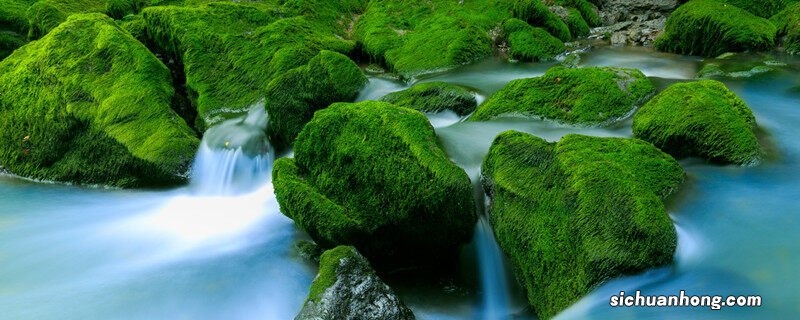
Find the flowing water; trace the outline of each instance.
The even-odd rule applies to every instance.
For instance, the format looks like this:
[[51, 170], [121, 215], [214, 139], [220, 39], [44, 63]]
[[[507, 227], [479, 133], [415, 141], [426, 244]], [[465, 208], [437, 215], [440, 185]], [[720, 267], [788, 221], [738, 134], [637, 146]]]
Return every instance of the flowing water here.
[[[0, 178], [0, 319], [291, 319], [301, 307], [317, 267], [295, 254], [294, 242], [308, 237], [280, 213], [269, 178], [273, 153], [262, 132], [267, 120], [259, 105], [250, 113], [209, 130], [198, 152], [191, 183], [180, 189], [155, 191], [111, 190], [31, 182], [7, 175]], [[800, 94], [791, 88], [799, 85], [800, 58], [773, 57], [790, 64], [778, 72], [724, 82], [748, 103], [764, 131], [763, 138], [772, 156], [759, 167], [749, 168], [710, 165], [693, 159], [682, 161], [689, 180], [669, 201], [668, 208], [678, 230], [679, 242], [675, 265], [608, 281], [559, 316], [566, 319], [645, 318], [791, 318], [800, 316], [797, 270], [800, 264], [800, 163]], [[481, 319], [532, 318], [525, 301], [484, 217], [480, 219], [473, 242], [463, 248], [460, 260], [440, 274], [420, 276], [386, 275], [386, 280], [421, 319]], [[453, 161], [464, 168], [475, 183], [476, 199], [483, 199], [479, 183], [480, 164], [496, 134], [508, 130], [525, 131], [554, 142], [568, 133], [631, 137], [630, 122], [607, 128], [576, 128], [540, 121], [505, 120], [482, 123], [461, 122], [459, 116], [444, 114], [429, 115], [444, 149]], [[661, 87], [695, 77], [701, 59], [662, 54], [643, 49], [599, 48], [585, 55], [582, 64], [638, 67]], [[716, 311], [705, 308], [610, 308], [607, 299], [622, 290], [656, 294], [732, 294], [763, 295], [763, 308], [733, 308]], [[421, 78], [417, 81], [446, 81], [470, 87], [483, 100], [513, 79], [538, 76], [553, 64], [513, 64], [491, 59], [477, 64]], [[387, 93], [407, 88], [407, 84], [384, 78], [373, 78], [358, 99], [376, 99]]]

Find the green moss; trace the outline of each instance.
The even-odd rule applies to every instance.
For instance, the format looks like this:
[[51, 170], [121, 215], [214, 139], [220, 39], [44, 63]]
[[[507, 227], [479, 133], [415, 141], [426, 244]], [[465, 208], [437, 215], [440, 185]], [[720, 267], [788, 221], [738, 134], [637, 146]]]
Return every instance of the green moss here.
[[565, 21], [568, 26], [571, 33], [574, 37], [581, 37], [589, 35], [590, 31], [590, 28], [586, 21], [583, 18], [581, 14], [578, 10], [570, 8], [568, 12], [567, 20]]
[[279, 151], [291, 145], [297, 135], [306, 123], [310, 121], [315, 111], [322, 109], [335, 102], [342, 101], [351, 101], [355, 99], [363, 86], [367, 83], [367, 79], [355, 63], [345, 56], [331, 51], [322, 51], [306, 65], [290, 70], [274, 79], [267, 87], [265, 94], [265, 103], [267, 111], [270, 116], [269, 126], [267, 130], [271, 142]]
[[437, 145], [434, 131], [422, 113], [383, 102], [368, 101], [354, 104], [338, 103], [317, 112], [300, 133], [295, 144], [295, 158], [277, 160], [273, 172], [275, 192], [283, 213], [292, 219], [324, 248], [342, 244], [355, 246], [367, 257], [404, 264], [427, 259], [448, 251], [469, 239], [476, 219], [470, 181], [465, 172], [451, 162]]
[[720, 1], [745, 10], [755, 15], [766, 18], [769, 18], [781, 11], [789, 5], [797, 2], [797, 0], [722, 0]]
[[590, 2], [586, 0], [561, 0], [561, 4], [567, 7], [572, 7], [576, 9], [580, 14], [583, 20], [591, 27], [599, 27], [602, 23], [601, 19], [597, 11], [597, 8]]
[[236, 3], [213, 3], [192, 7], [150, 7], [143, 10], [147, 33], [158, 48], [171, 54], [183, 63], [187, 88], [199, 115], [196, 126], [201, 130], [226, 118], [246, 111], [247, 107], [261, 100], [271, 81], [284, 72], [305, 65], [321, 50], [329, 50], [349, 55], [355, 47], [355, 42], [347, 39], [346, 27], [351, 23], [352, 15], [348, 10], [355, 10], [359, 8], [346, 6], [349, 2], [335, 2], [313, 1], [304, 3], [287, 2], [285, 7], [280, 7], [275, 4], [256, 2]]
[[80, 14], [73, 16], [40, 40], [32, 42], [20, 48], [0, 63], [0, 148], [0, 161], [5, 168], [24, 177], [90, 184], [103, 184], [127, 187], [166, 184], [182, 181], [196, 150], [198, 140], [186, 123], [169, 108], [174, 95], [169, 70], [142, 45], [107, 17], [100, 14]]
[[106, 0], [104, 12], [111, 17], [117, 19], [121, 19], [127, 15], [139, 13], [142, 9], [149, 5], [152, 2], [149, 0]]
[[573, 68], [571, 69], [558, 66], [549, 70], [542, 77], [514, 80], [482, 104], [470, 119], [474, 121], [484, 121], [506, 116], [518, 116], [542, 118], [574, 124], [587, 124], [591, 125], [604, 124], [622, 119], [629, 115], [637, 105], [643, 104], [655, 91], [654, 85], [639, 71], [635, 69], [603, 67]]
[[658, 50], [683, 54], [712, 57], [728, 52], [734, 52], [767, 50], [774, 47], [776, 28], [768, 21], [736, 7], [712, 0], [693, 0], [679, 7], [667, 21], [664, 32], [656, 39], [655, 44]]
[[20, 34], [27, 34], [29, 23], [28, 25], [27, 12], [28, 9], [36, 0], [0, 0], [0, 29], [4, 30], [13, 31]]
[[473, 93], [462, 87], [455, 85], [442, 82], [428, 82], [414, 85], [411, 88], [386, 95], [381, 100], [395, 105], [412, 109], [427, 113], [435, 113], [450, 110], [461, 116], [465, 116], [473, 112], [477, 106], [477, 102]]
[[567, 24], [561, 18], [550, 11], [548, 7], [539, 0], [522, 0], [514, 2], [512, 10], [512, 16], [535, 26], [540, 26], [559, 39], [565, 42], [572, 40], [572, 35]]
[[8, 31], [0, 31], [0, 61], [6, 57], [11, 54], [14, 50], [22, 46], [27, 42], [24, 37], [14, 32]]
[[125, 30], [138, 40], [143, 43], [147, 41], [146, 27], [143, 19], [141, 15], [128, 15], [120, 21], [118, 21], [119, 25]]
[[696, 81], [698, 82], [674, 84], [655, 97], [637, 112], [634, 118], [633, 131], [636, 137], [647, 141], [676, 157], [697, 156], [716, 162], [740, 164], [744, 165], [757, 163], [761, 157], [761, 149], [754, 133], [756, 123], [753, 114], [743, 101], [721, 83], [713, 80]]
[[778, 28], [778, 36], [783, 37], [784, 45], [788, 53], [796, 55], [800, 54], [800, 3], [795, 3], [779, 13], [772, 17], [770, 21]]
[[507, 38], [509, 47], [509, 54], [514, 59], [522, 61], [536, 61], [551, 60], [566, 50], [564, 43], [552, 36], [543, 29], [530, 26], [526, 22], [513, 18], [505, 21], [503, 25], [503, 31]]
[[338, 272], [337, 271], [343, 259], [358, 259], [358, 253], [354, 247], [350, 246], [338, 246], [332, 249], [327, 250], [323, 253], [320, 259], [320, 266], [318, 274], [311, 286], [307, 301], [318, 302], [322, 294], [336, 282]]
[[550, 143], [529, 134], [510, 131], [497, 136], [482, 166], [483, 184], [490, 198], [489, 214], [499, 245], [508, 255], [518, 274], [518, 279], [526, 290], [528, 299], [540, 319], [551, 318], [607, 279], [641, 271], [670, 263], [677, 245], [676, 232], [662, 202], [683, 180], [683, 171], [676, 161], [648, 143], [635, 139], [601, 138], [568, 134], [557, 143]]

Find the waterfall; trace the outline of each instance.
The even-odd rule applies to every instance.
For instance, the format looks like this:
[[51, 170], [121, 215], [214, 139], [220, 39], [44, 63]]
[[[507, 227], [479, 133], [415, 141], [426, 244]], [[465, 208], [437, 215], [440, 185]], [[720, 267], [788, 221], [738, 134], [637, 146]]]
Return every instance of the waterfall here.
[[263, 103], [258, 103], [252, 107], [246, 115], [238, 118], [227, 120], [209, 129], [205, 133], [192, 169], [191, 186], [194, 192], [200, 195], [237, 195], [250, 192], [267, 183], [271, 173], [271, 165], [274, 159], [274, 153], [264, 131], [268, 121]]
[[482, 296], [482, 314], [481, 319], [505, 319], [509, 318], [510, 308], [510, 298], [508, 282], [502, 254], [494, 236], [491, 226], [486, 217], [482, 215], [476, 227], [475, 240], [479, 263], [480, 279], [483, 291]]

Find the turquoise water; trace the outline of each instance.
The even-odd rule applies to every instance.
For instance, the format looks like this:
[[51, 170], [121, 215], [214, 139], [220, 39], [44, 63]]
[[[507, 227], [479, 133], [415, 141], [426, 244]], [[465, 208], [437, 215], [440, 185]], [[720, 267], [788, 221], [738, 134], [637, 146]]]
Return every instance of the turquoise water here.
[[[301, 307], [317, 269], [294, 252], [294, 242], [307, 237], [279, 212], [270, 184], [265, 182], [254, 191], [235, 195], [197, 195], [190, 187], [155, 191], [111, 190], [32, 182], [0, 175], [0, 319], [291, 319]], [[780, 71], [749, 79], [724, 81], [752, 107], [771, 151], [770, 159], [755, 168], [715, 166], [690, 159], [682, 161], [689, 180], [669, 202], [668, 209], [680, 233], [675, 265], [607, 282], [559, 316], [566, 319], [647, 318], [792, 318], [800, 316], [800, 282], [794, 274], [800, 266], [800, 135], [800, 94], [789, 89], [799, 84], [800, 59], [777, 56], [790, 65]], [[481, 281], [481, 242], [464, 247], [462, 257], [451, 270], [433, 275], [392, 274], [384, 276], [421, 319], [481, 319], [490, 314], [531, 317], [519, 287], [510, 280], [504, 294], [486, 286]], [[630, 137], [630, 123], [602, 129], [578, 129], [545, 122], [513, 120], [482, 123], [445, 122], [436, 129], [446, 153], [477, 182], [480, 163], [496, 133], [511, 129], [532, 133], [553, 141], [568, 133]], [[661, 86], [694, 77], [701, 59], [654, 53], [644, 49], [602, 48], [587, 54], [582, 65], [614, 65], [640, 68]], [[610, 308], [607, 299], [623, 290], [654, 294], [729, 294], [763, 295], [763, 308], [735, 308], [716, 311], [704, 308]], [[513, 79], [541, 75], [551, 64], [513, 64], [492, 60], [424, 78], [419, 81], [446, 81], [468, 86], [481, 97], [487, 97]], [[395, 81], [373, 78], [361, 98], [372, 98], [407, 87]], [[507, 274], [508, 268], [499, 257], [502, 271]]]

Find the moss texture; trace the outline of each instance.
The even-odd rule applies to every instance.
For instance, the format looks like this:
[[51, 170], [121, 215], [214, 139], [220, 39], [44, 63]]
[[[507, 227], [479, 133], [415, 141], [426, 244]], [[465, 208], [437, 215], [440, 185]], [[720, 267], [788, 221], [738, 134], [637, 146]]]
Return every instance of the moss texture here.
[[427, 113], [438, 113], [446, 110], [450, 110], [461, 116], [465, 116], [473, 112], [477, 106], [477, 102], [475, 96], [471, 91], [459, 86], [442, 82], [429, 82], [417, 84], [408, 89], [389, 94], [381, 98], [381, 100], [395, 105], [412, 109]]
[[499, 245], [509, 256], [518, 273], [518, 279], [526, 290], [528, 299], [541, 319], [551, 318], [607, 279], [671, 263], [677, 243], [676, 232], [662, 202], [683, 180], [683, 170], [674, 159], [647, 143], [636, 139], [602, 138], [574, 135], [565, 136], [557, 143], [550, 143], [529, 134], [507, 131], [496, 138], [482, 166], [483, 185], [490, 198], [489, 214]]
[[756, 163], [760, 160], [762, 152], [755, 134], [756, 122], [752, 113], [743, 101], [720, 82], [712, 80], [697, 81], [697, 82], [674, 84], [655, 97], [637, 112], [634, 118], [633, 131], [636, 137], [647, 141], [676, 157], [697, 156], [716, 162], [747, 165]]
[[295, 158], [277, 160], [272, 174], [276, 194], [282, 212], [307, 232], [320, 246], [353, 245], [373, 261], [389, 261], [405, 264], [431, 259], [469, 240], [476, 218], [470, 180], [464, 171], [451, 162], [437, 145], [434, 131], [422, 113], [383, 102], [369, 101], [354, 104], [338, 103], [317, 112], [300, 133], [295, 144]]
[[772, 17], [770, 21], [778, 28], [778, 35], [783, 38], [785, 48], [788, 53], [796, 55], [800, 54], [800, 2], [794, 4]]
[[347, 57], [338, 53], [330, 51], [322, 51], [306, 65], [288, 71], [275, 78], [267, 87], [265, 93], [265, 106], [270, 117], [267, 131], [271, 142], [279, 151], [291, 145], [297, 135], [306, 123], [310, 121], [315, 111], [322, 109], [337, 101], [351, 101], [355, 99], [363, 86], [367, 83], [367, 79], [355, 63]]
[[14, 50], [22, 46], [27, 42], [25, 38], [19, 34], [9, 31], [0, 31], [0, 61], [6, 57], [11, 54]]
[[46, 36], [19, 49], [0, 63], [0, 129], [0, 161], [9, 171], [26, 177], [89, 184], [103, 184], [126, 187], [168, 184], [181, 181], [195, 153], [198, 140], [185, 122], [169, 108], [174, 95], [169, 70], [141, 44], [107, 17], [101, 14], [80, 14], [73, 16]]
[[352, 21], [352, 14], [363, 9], [361, 1], [328, 2], [321, 1], [287, 1], [281, 6], [267, 2], [215, 3], [191, 7], [150, 7], [143, 10], [147, 34], [159, 49], [170, 54], [183, 63], [187, 88], [199, 115], [196, 127], [202, 131], [208, 126], [236, 114], [242, 113], [251, 105], [262, 99], [272, 80], [285, 72], [305, 65], [323, 49], [348, 54], [355, 48], [355, 41], [348, 40], [347, 27]]
[[509, 46], [509, 55], [514, 59], [522, 61], [536, 61], [551, 60], [566, 50], [564, 43], [559, 40], [548, 33], [543, 29], [531, 26], [527, 23], [514, 17], [505, 21], [503, 25], [503, 31]]
[[500, 117], [517, 116], [541, 118], [572, 124], [602, 125], [622, 119], [631, 114], [635, 107], [642, 104], [655, 93], [655, 87], [641, 72], [635, 69], [604, 67], [568, 68], [559, 66], [548, 70], [542, 77], [514, 80], [482, 104], [470, 119], [474, 121], [485, 121]]
[[527, 22], [532, 25], [540, 26], [554, 36], [563, 41], [569, 41], [573, 38], [568, 26], [561, 18], [549, 10], [549, 8], [539, 0], [522, 0], [513, 2], [512, 13], [514, 17]]
[[719, 55], [728, 52], [734, 52], [767, 50], [774, 47], [775, 41], [776, 28], [766, 19], [756, 16], [742, 9], [714, 0], [693, 0], [679, 7], [667, 21], [664, 32], [656, 39], [655, 44], [657, 49], [664, 51], [690, 55], [698, 55], [710, 57]]
[[797, 0], [722, 0], [720, 1], [745, 10], [755, 15], [765, 18], [769, 18], [781, 11], [789, 5], [797, 2]]

